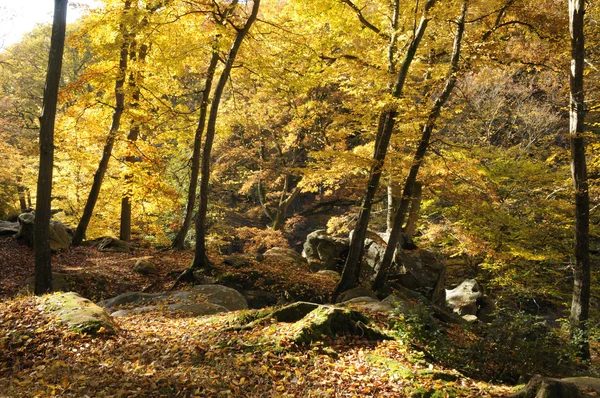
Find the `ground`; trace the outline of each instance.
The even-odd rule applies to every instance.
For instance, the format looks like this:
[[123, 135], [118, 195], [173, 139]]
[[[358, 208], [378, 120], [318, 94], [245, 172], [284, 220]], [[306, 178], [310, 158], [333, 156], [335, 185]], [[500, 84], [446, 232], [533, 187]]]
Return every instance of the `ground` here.
[[[399, 315], [392, 320], [388, 314], [364, 313], [372, 320], [371, 324], [394, 338], [381, 341], [369, 341], [360, 336], [325, 337], [309, 344], [294, 344], [296, 325], [292, 323], [278, 323], [268, 317], [249, 328], [240, 327], [260, 317], [256, 311], [246, 310], [212, 316], [190, 317], [158, 311], [115, 318], [118, 329], [115, 334], [82, 335], [68, 329], [44, 311], [40, 298], [18, 292], [19, 287], [33, 272], [32, 251], [8, 238], [0, 238], [1, 301], [0, 306], [0, 391], [10, 397], [56, 396], [75, 397], [143, 397], [218, 396], [249, 397], [268, 396], [311, 397], [350, 397], [389, 396], [393, 397], [504, 396], [514, 391], [514, 387], [470, 378], [436, 360], [391, 325], [405, 320]], [[193, 253], [146, 249], [130, 254], [100, 252], [93, 248], [75, 248], [54, 256], [54, 270], [77, 275], [76, 291], [96, 301], [127, 290], [158, 291], [168, 289], [180, 271], [189, 264]], [[245, 279], [255, 278], [257, 288], [299, 297], [303, 295], [326, 298], [334, 286], [335, 280], [265, 260], [234, 271], [216, 261], [221, 273], [243, 285]], [[142, 257], [152, 258], [161, 271], [158, 275], [144, 276], [131, 272], [135, 261]], [[464, 330], [449, 327], [448, 332], [456, 340], [469, 340]]]

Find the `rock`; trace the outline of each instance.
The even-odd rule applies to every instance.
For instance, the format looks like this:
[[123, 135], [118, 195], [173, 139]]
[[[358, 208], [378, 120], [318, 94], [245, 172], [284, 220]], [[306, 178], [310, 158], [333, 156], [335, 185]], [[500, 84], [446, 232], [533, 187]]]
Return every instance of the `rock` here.
[[85, 241], [81, 244], [84, 246], [89, 246], [98, 248], [98, 250], [102, 251], [106, 251], [126, 253], [130, 253], [133, 251], [129, 243], [112, 237], [103, 237], [95, 239]]
[[344, 260], [348, 252], [349, 244], [349, 239], [333, 237], [328, 234], [325, 230], [316, 230], [308, 235], [304, 244], [302, 255], [307, 260], [312, 271], [329, 270], [335, 270], [340, 263]]
[[595, 392], [600, 394], [600, 378], [590, 377], [569, 377], [567, 378], [560, 379], [561, 382], [567, 383], [571, 383], [575, 384], [578, 388], [582, 389], [591, 390]]
[[469, 323], [475, 323], [479, 320], [477, 316], [476, 315], [466, 314], [468, 315], [463, 315], [462, 318], [463, 319]]
[[199, 294], [207, 296], [207, 301], [211, 303], [220, 305], [226, 308], [230, 311], [242, 310], [248, 308], [248, 304], [242, 294], [231, 288], [220, 285], [210, 284], [212, 285], [197, 285], [192, 288], [193, 291]]
[[361, 297], [369, 297], [377, 299], [376, 294], [370, 290], [364, 287], [357, 287], [352, 289], [351, 289], [341, 293], [337, 298], [336, 303], [346, 302], [354, 298]]
[[306, 260], [298, 253], [294, 250], [285, 248], [277, 247], [273, 247], [265, 252], [264, 255], [265, 258], [282, 258], [288, 261], [294, 262], [298, 264], [306, 264]]
[[28, 246], [33, 247], [34, 243], [34, 225], [35, 217], [34, 213], [23, 213], [18, 216], [19, 232], [18, 230], [17, 239], [22, 239]]
[[[50, 247], [53, 252], [56, 252], [70, 247], [72, 242], [72, 238], [69, 232], [71, 230], [63, 224], [54, 220], [50, 220], [49, 231]], [[33, 247], [34, 243], [34, 233], [35, 213], [22, 213], [18, 218], [19, 230], [16, 238], [24, 240], [27, 245]]]
[[98, 304], [105, 308], [110, 309], [112, 308], [129, 304], [133, 304], [137, 305], [149, 303], [151, 300], [162, 297], [166, 297], [169, 293], [152, 293], [132, 292], [128, 292], [119, 295], [115, 297], [104, 301]]
[[[61, 273], [57, 272], [52, 272], [52, 286], [54, 292], [63, 292], [70, 291], [74, 286], [77, 281], [78, 277], [77, 275]], [[35, 276], [31, 276], [26, 279], [23, 285], [24, 290], [28, 292], [34, 292], [35, 284]]]
[[364, 296], [362, 297], [357, 297], [341, 303], [339, 305], [350, 306], [361, 311], [364, 310], [375, 312], [392, 312], [395, 306], [388, 302], [383, 302], [371, 297]]
[[480, 299], [478, 305], [478, 309], [477, 316], [482, 322], [491, 323], [495, 318], [496, 306], [494, 301], [489, 297], [485, 296]]
[[229, 310], [222, 306], [212, 303], [208, 303], [178, 303], [169, 305], [168, 308], [174, 311], [181, 311], [192, 316], [197, 316], [210, 315], [218, 313], [226, 312]]
[[113, 333], [116, 329], [112, 319], [107, 312], [89, 300], [81, 297], [76, 293], [68, 292], [49, 295], [45, 301], [45, 309], [57, 315], [60, 321], [72, 329], [80, 333], [88, 333], [93, 334], [101, 332]]
[[340, 279], [341, 277], [340, 273], [336, 271], [330, 270], [321, 270], [317, 272], [317, 274], [326, 276], [337, 279]]
[[556, 379], [547, 378], [536, 374], [529, 382], [526, 386], [525, 389], [515, 394], [511, 395], [511, 397], [518, 398], [580, 398], [586, 397], [578, 388], [575, 384]]
[[135, 264], [133, 270], [136, 272], [144, 275], [157, 274], [161, 271], [157, 268], [155, 264], [148, 260], [142, 259], [138, 259]]
[[411, 290], [418, 291], [422, 293], [435, 304], [439, 305], [443, 305], [445, 301], [445, 264], [437, 254], [431, 251], [420, 249], [422, 250], [397, 252], [395, 256], [395, 265], [389, 275], [389, 279], [396, 279], [403, 286]]
[[242, 292], [242, 294], [246, 300], [250, 309], [259, 309], [271, 306], [276, 305], [278, 301], [277, 297], [267, 292], [260, 290], [249, 290]]
[[69, 234], [68, 229], [65, 225], [57, 221], [51, 220], [49, 229], [50, 247], [52, 251], [57, 252], [66, 249], [70, 247], [72, 242], [72, 236]]
[[223, 263], [231, 267], [236, 268], [246, 268], [250, 266], [255, 258], [255, 256], [251, 256], [239, 254], [235, 254], [228, 256], [223, 259]]
[[19, 223], [17, 222], [4, 221], [0, 221], [0, 236], [5, 236], [16, 235], [19, 231]]
[[367, 325], [370, 320], [359, 312], [347, 309], [323, 305], [313, 310], [295, 324], [294, 328], [296, 331], [293, 339], [297, 344], [310, 343], [316, 341], [320, 341], [326, 338], [332, 338], [338, 335], [357, 335], [369, 340], [382, 340], [390, 338], [383, 333]]
[[454, 312], [461, 316], [468, 315], [477, 315], [478, 307], [478, 302], [483, 296], [483, 288], [475, 279], [469, 279], [464, 281], [458, 286], [455, 288], [450, 290], [446, 290], [446, 305]]

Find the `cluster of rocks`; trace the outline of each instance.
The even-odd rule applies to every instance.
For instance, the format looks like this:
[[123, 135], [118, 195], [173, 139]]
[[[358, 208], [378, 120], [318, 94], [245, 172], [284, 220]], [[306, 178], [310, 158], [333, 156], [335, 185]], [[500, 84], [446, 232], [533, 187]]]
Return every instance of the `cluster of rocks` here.
[[[13, 222], [9, 221], [0, 221], [0, 236], [13, 236], [25, 242], [28, 246], [33, 247], [34, 241], [34, 228], [35, 216], [34, 212], [27, 212], [21, 214], [17, 217], [17, 221]], [[49, 228], [50, 246], [51, 250], [55, 252], [71, 247], [73, 230], [56, 220], [51, 220]]]

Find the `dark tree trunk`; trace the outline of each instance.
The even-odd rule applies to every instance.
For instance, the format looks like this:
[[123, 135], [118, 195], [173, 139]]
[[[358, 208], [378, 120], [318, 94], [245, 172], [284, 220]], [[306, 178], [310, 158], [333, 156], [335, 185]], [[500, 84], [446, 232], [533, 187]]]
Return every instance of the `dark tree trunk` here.
[[[130, 36], [126, 31], [125, 24], [121, 23], [120, 29], [122, 33], [122, 43], [120, 51], [119, 69], [115, 85], [115, 98], [116, 102], [109, 133], [104, 147], [102, 156], [97, 170], [94, 176], [92, 186], [81, 218], [74, 234], [72, 244], [76, 246], [81, 244], [85, 236], [86, 231], [92, 216], [100, 191], [104, 176], [106, 172], [111, 155], [115, 140], [120, 124], [121, 117], [124, 109], [124, 88], [128, 58], [128, 51], [130, 40]], [[127, 0], [124, 6], [123, 17], [131, 9], [131, 1]]]
[[206, 230], [206, 219], [208, 203], [208, 196], [212, 145], [214, 139], [219, 106], [222, 95], [239, 49], [245, 37], [256, 19], [260, 3], [260, 0], [254, 0], [252, 11], [246, 23], [243, 28], [238, 30], [236, 37], [233, 43], [223, 70], [217, 83], [212, 101], [207, 127], [206, 137], [202, 155], [201, 170], [200, 197], [196, 223], [196, 243], [194, 259], [190, 267], [192, 269], [205, 269], [210, 267], [205, 248]]
[[423, 129], [419, 145], [415, 153], [414, 159], [404, 186], [403, 192], [398, 210], [394, 218], [394, 223], [388, 239], [388, 243], [382, 260], [372, 285], [372, 289], [378, 289], [383, 285], [393, 258], [411, 200], [413, 196], [418, 172], [429, 146], [431, 135], [436, 121], [440, 114], [442, 108], [448, 99], [456, 83], [461, 45], [464, 29], [464, 24], [467, 11], [467, 4], [463, 3], [461, 14], [457, 23], [457, 27], [451, 60], [451, 66], [445, 86], [440, 94], [435, 101], [430, 112], [426, 123]]
[[40, 119], [40, 156], [39, 171], [37, 187], [36, 214], [34, 228], [35, 274], [35, 294], [40, 295], [52, 291], [51, 253], [49, 241], [49, 227], [51, 215], [51, 200], [54, 150], [54, 130], [60, 80], [61, 76], [65, 37], [67, 8], [68, 0], [55, 0], [52, 32], [45, 89], [43, 99], [43, 110]]
[[[125, 189], [123, 195], [121, 203], [120, 234], [120, 239], [129, 242], [131, 237], [131, 218], [132, 214], [131, 205], [133, 174], [129, 171], [124, 178]], [[127, 138], [128, 151], [125, 160], [126, 167], [130, 168], [136, 160], [134, 153], [134, 145], [138, 138], [140, 130], [140, 125], [138, 120], [132, 120], [132, 124], [129, 132]], [[132, 98], [131, 105], [132, 109], [138, 108], [140, 96], [140, 88], [143, 78], [142, 74], [139, 70], [136, 72], [131, 72], [130, 77], [129, 84], [132, 91]], [[136, 45], [133, 43], [129, 59], [133, 62], [139, 61], [140, 66], [144, 63], [147, 54], [148, 46], [144, 44], [140, 46], [139, 54], [136, 54], [135, 50]]]
[[[379, 119], [378, 129], [373, 158], [374, 162], [370, 170], [366, 193], [363, 199], [361, 208], [351, 241], [348, 255], [341, 278], [333, 294], [334, 301], [340, 293], [353, 287], [358, 283], [360, 271], [360, 264], [364, 249], [364, 240], [368, 227], [369, 219], [374, 197], [379, 185], [381, 173], [390, 139], [394, 128], [395, 120], [398, 114], [395, 106], [390, 105], [388, 109], [384, 110]], [[428, 12], [437, 0], [428, 0], [425, 5], [419, 26], [412, 41], [409, 46], [405, 55], [401, 62], [399, 71], [391, 93], [393, 97], [399, 98], [402, 94], [408, 71], [417, 50], [423, 37], [430, 18]]]
[[175, 249], [182, 250], [185, 248], [185, 239], [190, 227], [194, 211], [197, 192], [198, 180], [200, 168], [200, 156], [202, 135], [204, 130], [212, 82], [219, 58], [215, 45], [206, 76], [205, 85], [201, 99], [199, 123], [195, 132], [193, 151], [191, 162], [191, 176], [188, 191], [186, 210], [183, 222], [172, 244]]
[[590, 359], [587, 324], [589, 313], [590, 287], [589, 230], [589, 197], [585, 153], [584, 128], [584, 56], [585, 52], [584, 39], [584, 18], [585, 0], [569, 0], [569, 8], [571, 43], [571, 49], [572, 53], [570, 77], [570, 129], [571, 167], [575, 193], [575, 251], [574, 284], [570, 318], [571, 322], [573, 339], [577, 346], [579, 356], [583, 359]]

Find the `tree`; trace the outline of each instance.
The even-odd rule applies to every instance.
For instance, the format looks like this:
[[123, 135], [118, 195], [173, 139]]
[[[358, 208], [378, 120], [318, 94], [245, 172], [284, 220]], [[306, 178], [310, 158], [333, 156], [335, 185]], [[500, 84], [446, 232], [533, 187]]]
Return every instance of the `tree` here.
[[117, 77], [115, 83], [115, 105], [110, 128], [99, 164], [94, 176], [93, 181], [84, 210], [73, 237], [73, 245], [77, 246], [81, 244], [84, 238], [96, 204], [112, 152], [120, 124], [125, 105], [125, 97], [124, 88], [131, 36], [127, 29], [125, 20], [131, 8], [131, 0], [126, 0], [124, 5], [122, 18], [124, 19], [120, 24], [121, 43], [119, 63]]
[[459, 66], [460, 52], [464, 29], [465, 20], [467, 11], [467, 3], [465, 2], [462, 7], [460, 16], [457, 21], [457, 28], [454, 42], [450, 68], [445, 87], [435, 101], [429, 113], [427, 120], [422, 130], [422, 135], [403, 189], [401, 200], [394, 218], [393, 225], [389, 235], [386, 249], [372, 286], [373, 289], [378, 289], [383, 286], [388, 269], [391, 265], [402, 230], [411, 200], [415, 193], [415, 189], [417, 182], [417, 176], [428, 148], [435, 123], [440, 114], [442, 108], [449, 98], [456, 83]]
[[210, 174], [211, 152], [216, 130], [216, 124], [220, 102], [224, 90], [235, 61], [236, 56], [243, 41], [257, 17], [260, 4], [260, 0], [254, 0], [251, 13], [248, 18], [245, 24], [242, 28], [237, 28], [237, 33], [228, 55], [224, 68], [217, 83], [211, 105], [202, 157], [201, 176], [199, 207], [196, 222], [196, 243], [194, 257], [190, 269], [202, 269], [209, 268], [210, 264], [207, 258], [205, 246], [206, 234], [206, 220], [208, 204], [208, 195]]
[[40, 152], [39, 173], [37, 187], [36, 212], [34, 231], [35, 268], [35, 294], [43, 294], [52, 290], [51, 254], [49, 239], [49, 227], [51, 215], [51, 201], [54, 154], [54, 130], [59, 88], [62, 66], [62, 60], [64, 49], [66, 26], [66, 17], [68, 0], [55, 0], [52, 32], [43, 102], [43, 110], [40, 119]]
[[583, 359], [590, 359], [589, 346], [586, 323], [589, 316], [590, 282], [589, 233], [589, 198], [584, 133], [585, 128], [584, 121], [585, 110], [584, 97], [584, 64], [585, 60], [584, 25], [585, 0], [569, 0], [569, 23], [571, 39], [571, 54], [570, 77], [569, 138], [571, 151], [571, 169], [575, 192], [575, 244], [574, 287], [571, 308], [572, 335], [578, 346], [578, 354]]
[[[353, 287], [358, 281], [361, 261], [364, 249], [364, 241], [367, 231], [373, 201], [378, 188], [382, 170], [390, 139], [393, 132], [396, 119], [399, 113], [395, 104], [391, 103], [384, 110], [379, 117], [375, 147], [373, 157], [373, 163], [370, 169], [368, 183], [350, 245], [349, 251], [341, 278], [333, 294], [334, 301], [340, 293]], [[435, 0], [428, 0], [424, 5], [420, 22], [401, 62], [395, 83], [391, 90], [391, 96], [395, 98], [401, 97], [410, 66], [423, 37], [428, 24], [431, 18], [429, 11], [435, 5]]]

